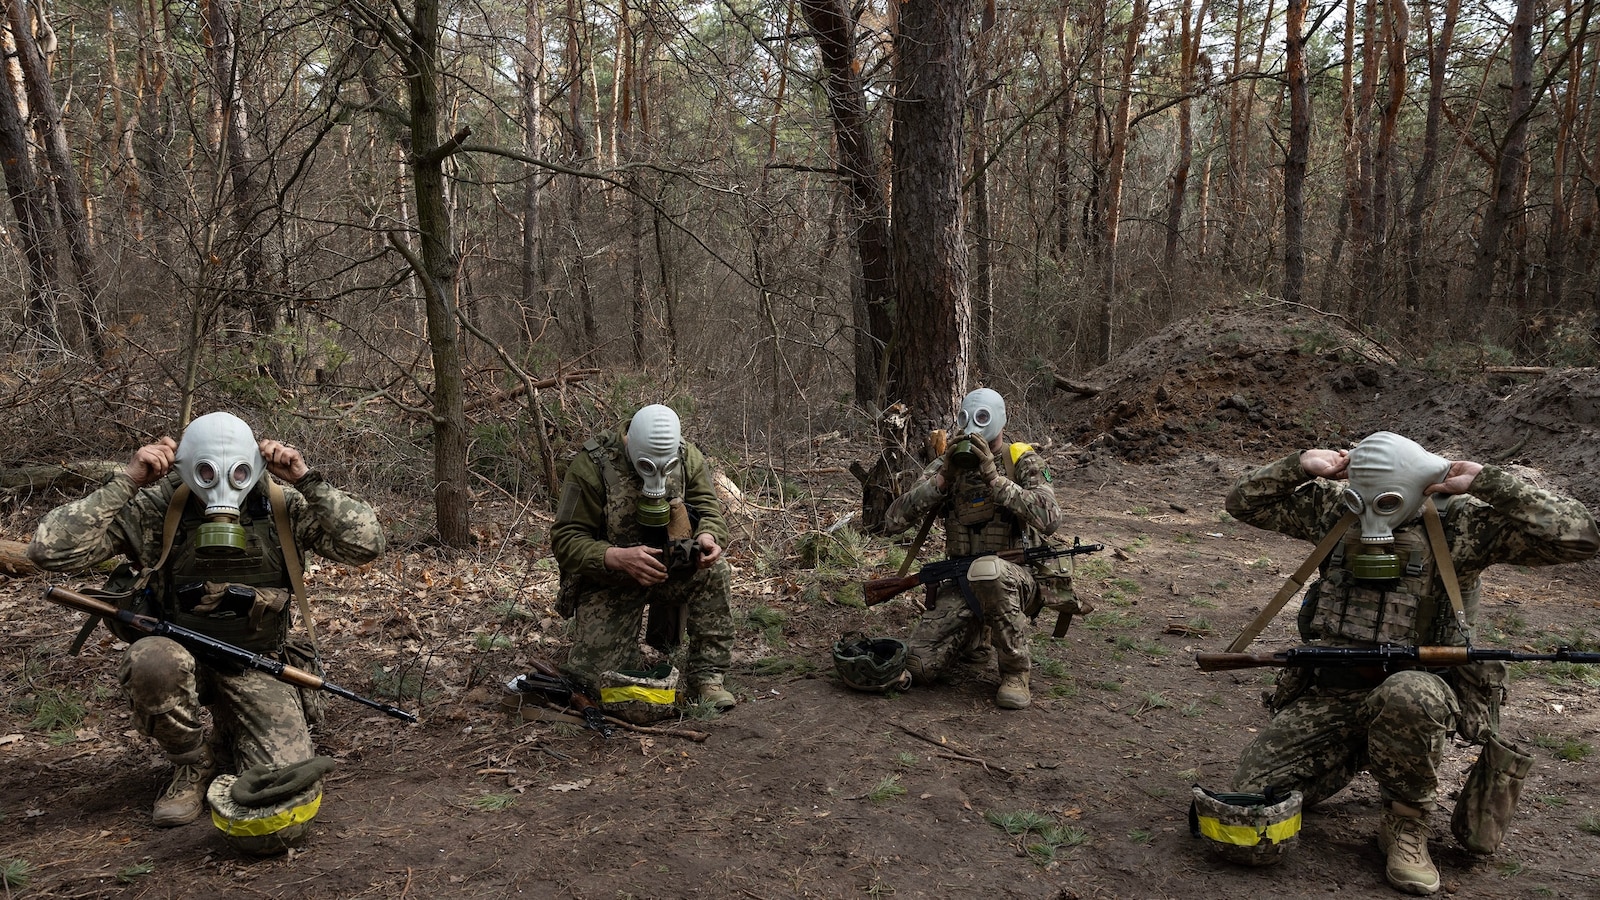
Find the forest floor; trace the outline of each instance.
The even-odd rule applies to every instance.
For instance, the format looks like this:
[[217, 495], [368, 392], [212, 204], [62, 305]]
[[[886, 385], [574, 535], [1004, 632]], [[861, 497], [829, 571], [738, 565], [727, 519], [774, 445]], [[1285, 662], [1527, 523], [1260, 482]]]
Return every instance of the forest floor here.
[[[42, 576], [0, 585], [0, 860], [17, 884], [2, 896], [51, 897], [799, 897], [1262, 898], [1320, 893], [1391, 898], [1374, 838], [1381, 806], [1369, 776], [1307, 815], [1299, 846], [1275, 869], [1244, 869], [1214, 861], [1186, 827], [1191, 785], [1225, 788], [1240, 750], [1267, 716], [1260, 703], [1270, 670], [1198, 674], [1192, 654], [1224, 647], [1308, 553], [1307, 545], [1234, 522], [1222, 509], [1228, 486], [1253, 467], [1308, 446], [1340, 446], [1380, 427], [1403, 432], [1448, 457], [1500, 463], [1596, 506], [1600, 374], [1576, 369], [1513, 381], [1442, 382], [1335, 327], [1225, 310], [1179, 323], [1080, 379], [1104, 386], [1096, 397], [1040, 396], [1013, 420], [1012, 438], [1033, 441], [1050, 463], [1068, 534], [1107, 544], [1108, 552], [1079, 561], [1078, 592], [1098, 606], [1056, 642], [1043, 618], [1035, 635], [1031, 709], [997, 710], [994, 671], [969, 670], [945, 683], [888, 695], [855, 694], [832, 677], [830, 644], [846, 630], [905, 637], [915, 616], [913, 593], [871, 610], [860, 607], [858, 582], [893, 569], [892, 542], [829, 529], [859, 510], [859, 488], [841, 466], [871, 451], [836, 439], [806, 443], [812, 467], [781, 472], [785, 492], [750, 489], [735, 514], [736, 709], [684, 718], [705, 740], [621, 732], [609, 740], [566, 723], [521, 720], [500, 710], [501, 686], [537, 656], [560, 660], [564, 643], [547, 543], [548, 508], [482, 505], [480, 550], [454, 558], [398, 541], [380, 562], [360, 570], [322, 563], [310, 573], [331, 680], [366, 694], [398, 691], [423, 720], [410, 726], [332, 697], [318, 748], [338, 761], [310, 842], [289, 856], [254, 861], [227, 849], [209, 822], [158, 831], [147, 820], [167, 767], [134, 731], [114, 681], [118, 645], [104, 632], [76, 659], [64, 654], [78, 619], [40, 599]], [[1431, 844], [1449, 892], [1466, 898], [1595, 897], [1600, 872], [1600, 667], [1529, 665], [1517, 670], [1503, 731], [1537, 758], [1512, 831], [1495, 857], [1469, 857], [1442, 828]], [[1492, 570], [1485, 580], [1479, 643], [1490, 647], [1600, 649], [1600, 563]], [[1265, 650], [1292, 644], [1292, 615], [1284, 612], [1258, 643]], [[1452, 794], [1476, 750], [1454, 743], [1447, 752]], [[11, 516], [7, 539], [24, 540], [44, 505]], [[414, 503], [378, 498], [385, 517], [426, 519]], [[82, 720], [50, 720], [62, 707], [84, 712]]]

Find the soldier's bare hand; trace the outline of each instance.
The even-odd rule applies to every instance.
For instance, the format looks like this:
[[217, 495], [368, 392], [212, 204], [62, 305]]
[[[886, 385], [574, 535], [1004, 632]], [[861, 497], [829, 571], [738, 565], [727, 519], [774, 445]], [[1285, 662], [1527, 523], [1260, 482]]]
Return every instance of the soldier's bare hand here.
[[268, 471], [278, 480], [292, 484], [297, 482], [309, 472], [309, 467], [298, 448], [273, 440], [264, 439], [258, 442], [258, 447], [267, 465]]
[[171, 437], [163, 436], [155, 442], [139, 448], [132, 456], [124, 471], [137, 487], [143, 487], [153, 483], [166, 475], [174, 464], [178, 444]]
[[631, 547], [610, 547], [605, 552], [605, 565], [608, 569], [625, 573], [641, 586], [648, 587], [662, 583], [668, 578], [668, 570], [662, 557], [664, 552], [657, 548], [642, 545]]
[[723, 549], [710, 533], [703, 532], [696, 537], [702, 551], [697, 568], [702, 569], [709, 568], [721, 558]]
[[1348, 450], [1308, 449], [1301, 454], [1300, 463], [1303, 469], [1314, 477], [1334, 479], [1345, 478], [1348, 465]]
[[1452, 461], [1444, 479], [1438, 483], [1427, 486], [1423, 491], [1428, 494], [1438, 493], [1451, 495], [1466, 493], [1483, 467], [1480, 463], [1468, 461]]

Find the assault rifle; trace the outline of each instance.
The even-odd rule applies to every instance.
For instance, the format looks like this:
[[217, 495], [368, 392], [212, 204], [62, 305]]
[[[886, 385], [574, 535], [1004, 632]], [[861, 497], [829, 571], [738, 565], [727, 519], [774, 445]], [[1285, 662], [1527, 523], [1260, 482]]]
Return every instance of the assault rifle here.
[[868, 580], [863, 587], [865, 602], [868, 607], [883, 603], [913, 587], [953, 580], [957, 583], [970, 609], [978, 620], [982, 619], [981, 607], [972, 592], [967, 573], [972, 563], [983, 556], [993, 555], [1020, 565], [1033, 565], [1053, 559], [1103, 551], [1104, 544], [1083, 544], [1076, 536], [1071, 547], [1053, 547], [1047, 544], [1039, 547], [1005, 550], [990, 554], [982, 554], [945, 559], [927, 564], [918, 571], [904, 576], [889, 576]]
[[585, 728], [599, 732], [604, 738], [610, 738], [614, 733], [614, 728], [605, 718], [601, 705], [565, 676], [554, 665], [534, 657], [531, 661], [534, 672], [518, 676], [509, 683], [509, 687], [521, 693], [536, 693], [555, 703], [570, 706], [581, 714]]
[[258, 654], [158, 618], [135, 613], [63, 587], [51, 585], [44, 590], [45, 599], [90, 615], [116, 621], [144, 634], [172, 639], [193, 653], [214, 662], [262, 672], [282, 682], [310, 690], [321, 690], [361, 704], [408, 722], [418, 721], [416, 716], [397, 707], [364, 697], [328, 681], [316, 674]]
[[1528, 661], [1600, 664], [1600, 652], [1582, 652], [1563, 647], [1551, 653], [1535, 653], [1501, 649], [1452, 646], [1415, 646], [1385, 644], [1367, 648], [1304, 646], [1263, 654], [1216, 652], [1202, 652], [1195, 654], [1199, 671], [1212, 672], [1261, 667], [1301, 666], [1314, 667], [1350, 666], [1381, 667], [1386, 670], [1398, 666], [1440, 667], [1458, 666], [1480, 661], [1524, 662]]

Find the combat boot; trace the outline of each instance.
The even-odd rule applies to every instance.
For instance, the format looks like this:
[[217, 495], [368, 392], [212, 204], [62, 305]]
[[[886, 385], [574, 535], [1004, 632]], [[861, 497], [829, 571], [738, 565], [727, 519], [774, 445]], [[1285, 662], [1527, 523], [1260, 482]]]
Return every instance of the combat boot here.
[[169, 760], [176, 766], [172, 781], [155, 801], [152, 817], [153, 824], [159, 827], [172, 827], [188, 824], [199, 818], [205, 807], [205, 794], [216, 771], [214, 759], [209, 747], [203, 743], [197, 750], [182, 754], [169, 754]]
[[1029, 707], [1031, 703], [1031, 696], [1029, 688], [1029, 673], [1025, 671], [1017, 673], [1003, 674], [999, 688], [996, 695], [996, 703], [998, 707], [1005, 709], [1023, 709]]
[[725, 689], [722, 676], [719, 674], [706, 677], [696, 683], [694, 690], [697, 698], [701, 702], [711, 704], [716, 710], [725, 710], [733, 708], [737, 702], [735, 696], [729, 691]]
[[1439, 872], [1432, 860], [1427, 845], [1430, 829], [1426, 812], [1396, 801], [1390, 801], [1383, 815], [1379, 835], [1380, 847], [1387, 855], [1386, 876], [1390, 884], [1403, 892], [1419, 895], [1431, 895], [1439, 890], [1441, 883]]
[[920, 657], [909, 653], [904, 660], [905, 670], [910, 677], [912, 685], [926, 685], [929, 679]]

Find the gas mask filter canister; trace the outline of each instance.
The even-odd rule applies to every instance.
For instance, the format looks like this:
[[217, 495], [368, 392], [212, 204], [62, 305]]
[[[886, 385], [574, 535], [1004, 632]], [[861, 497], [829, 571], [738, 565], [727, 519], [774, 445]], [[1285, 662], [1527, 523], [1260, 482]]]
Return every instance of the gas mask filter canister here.
[[1450, 466], [1449, 461], [1424, 449], [1410, 439], [1388, 432], [1377, 432], [1358, 443], [1349, 453], [1347, 470], [1348, 484], [1341, 497], [1345, 507], [1359, 517], [1363, 550], [1349, 561], [1350, 572], [1358, 579], [1383, 580], [1401, 577], [1401, 560], [1393, 551], [1394, 529], [1403, 525], [1417, 515], [1426, 499], [1425, 487], [1445, 480]]
[[951, 454], [951, 462], [954, 467], [962, 469], [975, 469], [979, 464], [979, 460], [971, 445], [973, 436], [977, 436], [987, 443], [992, 443], [1000, 434], [1006, 422], [1005, 402], [999, 393], [989, 388], [979, 388], [966, 395], [962, 402], [957, 418], [957, 432], [961, 437]]
[[642, 497], [637, 510], [637, 520], [640, 525], [650, 527], [664, 527], [670, 522], [670, 506], [667, 494], [668, 476], [672, 468], [678, 464], [681, 441], [681, 423], [676, 413], [664, 404], [653, 404], [642, 408], [634, 415], [628, 427], [626, 448], [629, 461], [643, 482]]
[[203, 505], [207, 521], [199, 526], [195, 535], [196, 552], [206, 556], [242, 556], [246, 549], [246, 534], [239, 522], [243, 502], [265, 472], [265, 463], [249, 425], [227, 412], [216, 412], [195, 419], [185, 430], [176, 455], [176, 466], [182, 479]]

